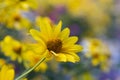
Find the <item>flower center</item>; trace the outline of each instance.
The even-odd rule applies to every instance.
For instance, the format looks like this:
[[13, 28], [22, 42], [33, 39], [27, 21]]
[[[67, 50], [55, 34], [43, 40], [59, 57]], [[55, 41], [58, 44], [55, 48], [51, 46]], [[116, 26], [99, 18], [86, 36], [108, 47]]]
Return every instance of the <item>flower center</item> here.
[[21, 17], [17, 15], [14, 17], [15, 22], [16, 20], [18, 23], [21, 19]]
[[13, 48], [13, 51], [19, 55], [21, 54], [22, 48], [20, 45], [19, 47], [17, 47]]
[[59, 53], [61, 51], [62, 47], [62, 41], [60, 39], [57, 39], [49, 41], [47, 43], [47, 49], [50, 51], [54, 51], [55, 53]]
[[99, 58], [99, 54], [96, 53], [91, 56], [95, 59], [98, 59]]

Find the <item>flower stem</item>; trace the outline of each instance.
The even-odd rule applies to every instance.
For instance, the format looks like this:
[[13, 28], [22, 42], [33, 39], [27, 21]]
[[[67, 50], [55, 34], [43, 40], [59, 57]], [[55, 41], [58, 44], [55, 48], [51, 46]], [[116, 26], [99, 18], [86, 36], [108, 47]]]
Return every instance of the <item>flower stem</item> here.
[[44, 57], [40, 60], [39, 60], [37, 64], [36, 64], [31, 68], [26, 71], [15, 79], [15, 80], [19, 80], [29, 73], [42, 63], [45, 59], [47, 57]]

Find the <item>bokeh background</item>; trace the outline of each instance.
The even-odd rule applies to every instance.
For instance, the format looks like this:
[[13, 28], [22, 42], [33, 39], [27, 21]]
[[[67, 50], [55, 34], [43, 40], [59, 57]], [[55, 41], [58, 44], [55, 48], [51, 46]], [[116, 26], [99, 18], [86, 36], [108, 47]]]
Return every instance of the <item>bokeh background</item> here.
[[[83, 46], [83, 51], [77, 54], [80, 56], [80, 62], [74, 63], [66, 62], [68, 63], [61, 62], [57, 62], [54, 60], [52, 60], [46, 63], [46, 66], [43, 66], [43, 70], [35, 71], [33, 71], [25, 77], [29, 80], [120, 80], [120, 0], [0, 0], [0, 40], [1, 44], [2, 42], [7, 35], [9, 35], [15, 39], [21, 42], [29, 42], [33, 41], [30, 35], [29, 34], [29, 29], [34, 28], [38, 29], [37, 25], [36, 25], [35, 21], [38, 16], [45, 17], [47, 17], [51, 19], [52, 23], [57, 24], [61, 19], [63, 23], [63, 28], [68, 27], [69, 27], [71, 31], [70, 35], [74, 36], [78, 36], [79, 38], [78, 44], [79, 44]], [[26, 70], [25, 66], [23, 64], [16, 61], [12, 61], [9, 56], [5, 56], [4, 51], [3, 53], [2, 48], [1, 46], [0, 53], [0, 66], [1, 66], [5, 63], [14, 66], [15, 71], [17, 76], [21, 73]]]

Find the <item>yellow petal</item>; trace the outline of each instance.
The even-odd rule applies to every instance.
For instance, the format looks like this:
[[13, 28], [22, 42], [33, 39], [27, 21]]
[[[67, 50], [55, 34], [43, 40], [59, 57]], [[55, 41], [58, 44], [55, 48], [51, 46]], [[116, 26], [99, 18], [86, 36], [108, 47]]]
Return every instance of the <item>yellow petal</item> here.
[[44, 42], [46, 42], [50, 39], [44, 35], [44, 34], [40, 32], [39, 35], [42, 40], [44, 40]]
[[42, 43], [39, 43], [39, 45], [35, 47], [33, 48], [35, 49], [33, 49], [35, 53], [39, 54], [43, 54], [43, 53], [46, 49], [46, 45], [45, 47], [40, 44]]
[[63, 40], [68, 38], [70, 33], [70, 32], [69, 28], [65, 28], [59, 35], [60, 39]]
[[53, 37], [55, 37], [56, 38], [59, 34], [61, 30], [62, 25], [62, 21], [60, 21], [57, 26], [56, 26], [54, 30]]
[[37, 20], [38, 21], [41, 33], [43, 33], [46, 37], [51, 38], [52, 34], [52, 28], [50, 24], [50, 19], [46, 17], [44, 18], [38, 17]]
[[4, 80], [14, 80], [14, 76], [15, 74], [13, 69], [11, 69], [7, 71], [6, 74], [6, 79]]
[[56, 57], [55, 55], [55, 59], [58, 61], [61, 61], [66, 62], [67, 60], [67, 59], [65, 55], [66, 54], [60, 53], [58, 53]]
[[71, 45], [76, 43], [78, 41], [78, 37], [72, 36], [74, 37], [69, 37], [69, 38], [64, 40], [63, 43], [63, 44], [67, 46], [67, 45]]
[[30, 33], [33, 37], [35, 40], [39, 41], [41, 39], [46, 42], [46, 41], [49, 39], [40, 32], [36, 30], [32, 29], [31, 28]]
[[79, 52], [83, 50], [83, 47], [79, 45], [71, 45], [69, 46], [63, 45], [62, 51], [65, 52]]
[[69, 54], [73, 56], [76, 62], [80, 61], [80, 58], [76, 53], [72, 52], [70, 53]]
[[4, 65], [1, 70], [1, 80], [5, 80], [6, 76], [7, 75], [5, 75], [8, 69], [9, 68], [5, 65]]
[[39, 42], [44, 46], [45, 46], [45, 45], [44, 41], [40, 38], [39, 32], [33, 29], [31, 29], [30, 32], [33, 38], [37, 40]]
[[39, 33], [41, 33], [36, 30], [32, 29], [30, 29], [30, 33], [35, 40], [39, 41], [40, 37]]
[[73, 58], [75, 57], [69, 54], [65, 54], [67, 58], [67, 61], [75, 63], [77, 61]]

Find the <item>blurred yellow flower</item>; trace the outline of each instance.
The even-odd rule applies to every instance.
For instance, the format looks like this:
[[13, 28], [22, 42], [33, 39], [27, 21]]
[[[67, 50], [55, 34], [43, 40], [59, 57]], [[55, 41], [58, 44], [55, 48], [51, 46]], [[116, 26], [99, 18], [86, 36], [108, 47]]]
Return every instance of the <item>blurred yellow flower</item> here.
[[19, 30], [20, 29], [24, 28], [25, 29], [29, 29], [31, 26], [31, 24], [29, 20], [21, 15], [19, 11], [9, 14], [9, 18], [6, 19], [5, 22], [8, 28], [14, 28]]
[[89, 57], [87, 58], [91, 57], [92, 60], [91, 61], [94, 67], [95, 66], [100, 65], [103, 70], [105, 70], [105, 67], [107, 70], [108, 66], [108, 62], [109, 64], [108, 60], [109, 60], [111, 55], [110, 54], [108, 47], [104, 44], [105, 43], [98, 39], [88, 39], [88, 52], [86, 53], [86, 57]]
[[[11, 60], [16, 61], [14, 60], [18, 60], [19, 63], [23, 62], [25, 67], [28, 68], [32, 67], [40, 60], [42, 55], [38, 55], [36, 50], [37, 50], [37, 48], [35, 49], [32, 48], [33, 45], [35, 47], [33, 48], [38, 47], [39, 49], [39, 46], [30, 44], [24, 44], [18, 41], [13, 39], [12, 37], [8, 36], [6, 36], [4, 40], [1, 42], [1, 48], [3, 53], [4, 51], [5, 56], [7, 56], [11, 58]], [[47, 68], [47, 64], [44, 62], [42, 63], [40, 63], [42, 64], [38, 66], [35, 70], [35, 71], [39, 71], [40, 70], [44, 72], [44, 70], [45, 72]]]
[[2, 65], [4, 66], [0, 69], [0, 80], [14, 80], [15, 72], [14, 74], [14, 69], [6, 65]]
[[80, 60], [79, 56], [76, 55], [76, 53], [81, 51], [82, 49], [82, 47], [80, 45], [76, 44], [75, 44], [78, 40], [79, 39], [75, 36], [69, 37], [70, 31], [68, 28], [65, 28], [65, 29], [61, 31], [62, 24], [61, 20], [58, 24], [59, 25], [53, 25], [50, 20], [50, 19], [46, 17], [45, 18], [41, 18], [39, 16], [36, 20], [36, 21], [40, 28], [40, 32], [36, 30], [32, 29], [31, 28], [30, 33], [35, 40], [36, 40], [39, 45], [40, 47], [41, 45], [41, 49], [38, 49], [42, 51], [41, 54], [42, 55], [43, 55], [47, 54], [47, 58], [49, 59], [53, 57], [58, 61], [68, 62], [66, 61], [73, 62], [78, 62]]
[[0, 4], [0, 23], [4, 24], [5, 25], [9, 28], [21, 29], [22, 28], [30, 28], [31, 24], [30, 26], [30, 20], [23, 16], [22, 17], [22, 12], [27, 11], [31, 10], [29, 9], [33, 9], [37, 8], [37, 0], [3, 0], [5, 1], [1, 1]]
[[25, 44], [20, 43], [19, 41], [15, 40], [10, 36], [6, 36], [2, 42], [1, 43], [1, 50], [5, 55], [6, 56], [7, 56], [11, 58], [11, 60], [16, 61], [14, 60], [18, 60], [18, 62], [22, 62], [24, 51], [26, 48]]

